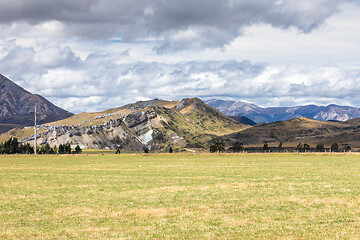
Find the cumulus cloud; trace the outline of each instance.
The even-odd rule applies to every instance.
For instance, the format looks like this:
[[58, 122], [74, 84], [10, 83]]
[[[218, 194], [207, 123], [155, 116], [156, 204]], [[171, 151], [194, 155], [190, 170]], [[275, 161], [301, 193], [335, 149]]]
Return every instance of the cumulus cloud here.
[[335, 66], [327, 65], [317, 67], [295, 66], [278, 67], [270, 64], [253, 63], [249, 61], [196, 61], [173, 63], [145, 62], [141, 61], [128, 63], [119, 60], [119, 56], [103, 53], [93, 53], [83, 60], [75, 56], [70, 47], [51, 47], [38, 50], [31, 47], [20, 47], [12, 41], [7, 41], [3, 46], [0, 56], [0, 72], [12, 79], [21, 86], [30, 91], [44, 96], [59, 106], [76, 113], [81, 112], [99, 111], [119, 106], [142, 99], [150, 99], [157, 98], [175, 100], [179, 100], [185, 97], [216, 98], [243, 100], [263, 106], [278, 106], [314, 103], [319, 104], [327, 104], [332, 103], [360, 106], [360, 73], [346, 72]]
[[259, 1], [247, 0], [139, 0], [132, 1], [126, 0], [113, 1], [109, 0], [83, 0], [79, 1], [67, 0], [34, 0], [30, 2], [25, 0], [5, 0], [0, 2], [0, 23], [4, 26], [11, 26], [11, 30], [16, 31], [16, 28], [27, 24], [53, 33], [60, 32], [65, 35], [91, 39], [105, 39], [120, 35], [123, 41], [154, 38], [160, 41], [155, 50], [159, 52], [177, 51], [185, 49], [220, 48], [229, 43], [242, 34], [244, 28], [251, 25], [261, 23], [284, 29], [293, 27], [302, 32], [309, 32], [320, 25], [330, 16], [338, 11], [341, 4], [347, 2], [353, 2], [353, 0], [315, 0], [309, 1], [287, 0], [263, 0]]

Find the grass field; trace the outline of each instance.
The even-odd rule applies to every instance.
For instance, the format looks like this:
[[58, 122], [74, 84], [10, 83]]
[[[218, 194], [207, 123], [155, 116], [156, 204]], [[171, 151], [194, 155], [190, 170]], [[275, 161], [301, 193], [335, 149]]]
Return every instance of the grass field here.
[[340, 239], [360, 239], [360, 155], [263, 154], [201, 155], [168, 154], [160, 155], [108, 155], [57, 156], [0, 156], [0, 239], [129, 239]]

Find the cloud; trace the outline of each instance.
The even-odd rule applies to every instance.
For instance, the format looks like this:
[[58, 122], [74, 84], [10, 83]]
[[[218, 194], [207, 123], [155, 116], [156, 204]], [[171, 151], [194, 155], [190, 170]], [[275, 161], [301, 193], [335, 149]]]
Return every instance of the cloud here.
[[287, 0], [264, 0], [260, 1], [246, 0], [140, 0], [133, 1], [125, 0], [114, 1], [110, 0], [83, 0], [79, 1], [67, 0], [34, 0], [30, 2], [25, 0], [2, 0], [0, 4], [0, 23], [5, 27], [11, 26], [10, 31], [17, 32], [18, 27], [23, 29], [26, 25], [30, 28], [44, 29], [54, 35], [58, 34], [77, 37], [84, 39], [107, 39], [119, 35], [123, 41], [155, 38], [159, 43], [154, 49], [160, 53], [189, 49], [220, 48], [230, 43], [237, 37], [242, 35], [245, 27], [260, 23], [283, 29], [294, 27], [301, 32], [309, 32], [320, 25], [329, 17], [338, 11], [342, 3], [355, 2], [351, 0], [315, 0], [309, 1]]
[[29, 91], [42, 95], [59, 106], [76, 113], [81, 112], [99, 111], [120, 106], [141, 99], [150, 99], [157, 98], [173, 100], [178, 100], [187, 97], [199, 97], [204, 99], [215, 98], [243, 100], [264, 106], [278, 106], [313, 103], [318, 104], [327, 104], [331, 103], [358, 106], [360, 105], [360, 72], [347, 72], [334, 65], [325, 65], [316, 67], [296, 66], [292, 65], [283, 67], [260, 63], [253, 63], [249, 61], [195, 61], [172, 63], [146, 62], [141, 61], [128, 63], [119, 60], [119, 55], [101, 52], [91, 54], [83, 60], [75, 56], [70, 47], [51, 47], [38, 50], [32, 47], [20, 47], [13, 41], [2, 42], [3, 47], [0, 53], [0, 72], [4, 74]]
[[40, 76], [45, 74], [52, 69], [64, 68], [73, 69], [81, 68], [82, 61], [74, 53], [69, 47], [53, 46], [51, 44], [42, 46], [41, 48], [37, 49], [33, 47], [23, 47], [16, 44], [16, 40], [9, 40], [11, 41], [0, 42], [0, 72], [7, 73], [16, 78], [26, 75], [31, 76], [35, 75]]

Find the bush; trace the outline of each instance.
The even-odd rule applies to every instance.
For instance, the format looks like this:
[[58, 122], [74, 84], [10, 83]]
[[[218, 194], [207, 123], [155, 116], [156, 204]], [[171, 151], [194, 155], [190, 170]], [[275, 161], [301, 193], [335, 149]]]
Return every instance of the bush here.
[[210, 153], [220, 152], [224, 152], [225, 150], [225, 143], [222, 141], [218, 141], [216, 142], [212, 145], [210, 147]]
[[270, 149], [267, 143], [266, 142], [263, 146], [263, 150], [266, 151], [270, 150]]
[[351, 147], [348, 145], [347, 145], [343, 147], [343, 150], [346, 151], [351, 151]]
[[303, 150], [305, 151], [309, 151], [310, 150], [310, 146], [306, 143], [304, 143], [303, 146]]
[[325, 148], [323, 144], [317, 144], [316, 147], [316, 151], [319, 152], [324, 152], [325, 150]]
[[144, 153], [149, 153], [149, 149], [146, 147], [144, 147]]
[[241, 143], [237, 141], [238, 142], [235, 142], [233, 146], [228, 149], [228, 151], [233, 152], [240, 152], [244, 150], [243, 143]]

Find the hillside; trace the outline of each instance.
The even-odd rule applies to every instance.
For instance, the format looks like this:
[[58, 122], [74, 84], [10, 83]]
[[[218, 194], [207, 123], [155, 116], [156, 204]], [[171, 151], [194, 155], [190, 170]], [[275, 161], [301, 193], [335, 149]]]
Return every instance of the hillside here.
[[281, 141], [284, 146], [295, 146], [299, 143], [307, 143], [315, 147], [316, 144], [322, 144], [329, 146], [335, 142], [341, 145], [349, 145], [358, 148], [360, 147], [360, 119], [353, 119], [343, 122], [319, 121], [307, 118], [299, 118], [285, 121], [274, 122], [268, 124], [262, 123], [240, 132], [222, 136], [221, 139], [225, 141], [230, 145], [236, 141], [241, 142], [245, 145], [260, 146], [265, 143], [269, 143], [269, 145], [277, 146]]
[[42, 123], [54, 121], [68, 117], [73, 114], [56, 106], [41, 96], [34, 94], [32, 94], [19, 86], [0, 74], [0, 133], [6, 130], [10, 127], [15, 125], [19, 125], [26, 126], [34, 124], [34, 105], [37, 109], [38, 120], [40, 124]]
[[[191, 98], [180, 101], [167, 101], [155, 99], [150, 101], [143, 101], [96, 113], [81, 113], [65, 119], [45, 124], [39, 127], [38, 145], [48, 142], [52, 146], [57, 146], [64, 143], [78, 144], [87, 148], [104, 148], [115, 149], [119, 146], [121, 149], [141, 151], [144, 147], [155, 149], [160, 149], [172, 145], [182, 147], [198, 147], [207, 146], [214, 137], [215, 137], [240, 131], [250, 126], [240, 123], [226, 116], [215, 109], [207, 105], [197, 98]], [[22, 129], [14, 129], [0, 136], [0, 142], [12, 136], [32, 144], [34, 137], [32, 128], [24, 128]]]
[[228, 116], [244, 116], [258, 123], [263, 122], [268, 123], [278, 121], [284, 121], [296, 118], [305, 117], [321, 121], [327, 121], [331, 120], [340, 121], [345, 121], [351, 119], [360, 117], [360, 108], [356, 108], [347, 106], [340, 106], [332, 104], [327, 106], [320, 106], [312, 105], [289, 107], [275, 107], [263, 108], [256, 105], [240, 101], [229, 101], [213, 99], [204, 102], [215, 108]]
[[231, 119], [232, 117], [232, 119], [244, 124], [252, 126], [255, 126], [257, 123], [248, 118], [244, 116], [229, 116]]

